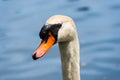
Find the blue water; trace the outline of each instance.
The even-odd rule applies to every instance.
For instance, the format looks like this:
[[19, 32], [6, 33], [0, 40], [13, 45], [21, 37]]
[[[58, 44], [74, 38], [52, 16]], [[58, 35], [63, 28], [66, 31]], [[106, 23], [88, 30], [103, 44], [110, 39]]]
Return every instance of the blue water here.
[[69, 16], [73, 18], [77, 26], [77, 29], [80, 41], [81, 49], [81, 60], [81, 80], [120, 80], [120, 0], [0, 0], [0, 80], [62, 80], [61, 66], [59, 49], [57, 45], [53, 46], [47, 53], [45, 56], [40, 59], [36, 61], [33, 61], [31, 56], [33, 51], [37, 47], [40, 42], [40, 40], [38, 34], [42, 26], [49, 17], [56, 14], [61, 14]]

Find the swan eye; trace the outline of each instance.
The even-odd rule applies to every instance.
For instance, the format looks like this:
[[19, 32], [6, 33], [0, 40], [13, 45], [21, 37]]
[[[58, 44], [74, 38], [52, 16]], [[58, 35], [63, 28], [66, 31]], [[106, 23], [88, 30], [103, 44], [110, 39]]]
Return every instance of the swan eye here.
[[63, 24], [59, 23], [57, 24], [52, 24], [50, 28], [50, 31], [56, 40], [57, 42], [58, 32], [62, 25]]
[[50, 31], [57, 41], [57, 39], [58, 31], [62, 25], [63, 24], [59, 23], [57, 24], [52, 24], [44, 25], [41, 30], [39, 34], [40, 38], [44, 40], [46, 40], [46, 43], [49, 36], [48, 32], [49, 33]]

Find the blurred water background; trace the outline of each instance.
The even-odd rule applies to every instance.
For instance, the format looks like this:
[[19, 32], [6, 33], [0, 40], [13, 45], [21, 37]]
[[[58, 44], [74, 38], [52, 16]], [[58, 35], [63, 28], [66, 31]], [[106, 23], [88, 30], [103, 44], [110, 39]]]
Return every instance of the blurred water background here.
[[37, 47], [40, 42], [39, 36], [38, 35], [40, 30], [42, 26], [49, 17], [56, 14], [61, 14], [69, 16], [73, 18], [77, 26], [77, 29], [79, 36], [81, 48], [81, 60], [81, 80], [120, 80], [120, 0], [0, 0], [0, 80], [62, 80], [61, 66], [59, 49], [57, 45], [55, 45], [49, 50], [45, 56], [40, 59], [36, 61], [33, 61], [31, 56], [33, 51]]

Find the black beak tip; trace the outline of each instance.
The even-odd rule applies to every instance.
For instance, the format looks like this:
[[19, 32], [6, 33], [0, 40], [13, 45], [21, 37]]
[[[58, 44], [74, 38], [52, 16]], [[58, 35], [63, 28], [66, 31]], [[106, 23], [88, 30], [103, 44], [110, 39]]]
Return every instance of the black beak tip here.
[[36, 53], [33, 54], [35, 55], [32, 55], [33, 60], [37, 60], [39, 58], [36, 57]]

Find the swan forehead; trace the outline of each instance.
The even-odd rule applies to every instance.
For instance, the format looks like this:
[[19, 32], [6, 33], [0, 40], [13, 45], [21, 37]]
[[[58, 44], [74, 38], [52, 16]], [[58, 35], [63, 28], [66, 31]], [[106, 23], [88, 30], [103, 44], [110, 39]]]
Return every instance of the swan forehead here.
[[61, 15], [57, 15], [50, 17], [46, 22], [46, 24], [55, 24], [67, 22], [72, 22], [72, 19], [70, 17]]

